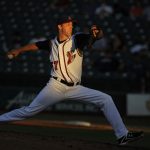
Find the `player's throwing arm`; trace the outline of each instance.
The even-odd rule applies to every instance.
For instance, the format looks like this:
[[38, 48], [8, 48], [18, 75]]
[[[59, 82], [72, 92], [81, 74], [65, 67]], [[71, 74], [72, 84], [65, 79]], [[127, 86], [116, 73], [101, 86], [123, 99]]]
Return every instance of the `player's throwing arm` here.
[[16, 49], [14, 49], [10, 51], [6, 54], [6, 56], [8, 59], [12, 59], [16, 57], [20, 54], [27, 51], [37, 51], [38, 49], [38, 47], [34, 44], [29, 44], [27, 45], [26, 45], [20, 48]]

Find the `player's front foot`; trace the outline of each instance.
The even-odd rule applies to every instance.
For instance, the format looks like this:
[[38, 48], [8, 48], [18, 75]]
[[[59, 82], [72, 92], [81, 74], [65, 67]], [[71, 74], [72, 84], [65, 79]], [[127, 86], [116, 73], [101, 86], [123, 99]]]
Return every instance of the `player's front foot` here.
[[130, 142], [131, 142], [141, 139], [144, 135], [143, 131], [139, 131], [137, 132], [128, 132], [127, 135], [126, 135], [122, 137], [117, 140], [119, 145], [124, 145]]

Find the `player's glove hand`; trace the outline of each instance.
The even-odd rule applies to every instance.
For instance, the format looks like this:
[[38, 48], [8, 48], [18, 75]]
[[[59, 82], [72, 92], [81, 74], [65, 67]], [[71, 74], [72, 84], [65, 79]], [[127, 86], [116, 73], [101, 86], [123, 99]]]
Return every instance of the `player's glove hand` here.
[[91, 28], [91, 33], [93, 38], [97, 40], [102, 38], [103, 36], [103, 32], [101, 28], [96, 25], [93, 25]]

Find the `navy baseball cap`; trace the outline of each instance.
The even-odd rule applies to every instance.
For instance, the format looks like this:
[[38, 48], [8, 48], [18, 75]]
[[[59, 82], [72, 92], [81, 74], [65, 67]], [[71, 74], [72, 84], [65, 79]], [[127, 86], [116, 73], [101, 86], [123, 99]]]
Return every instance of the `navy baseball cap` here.
[[65, 23], [70, 22], [76, 23], [78, 21], [74, 20], [71, 16], [59, 16], [56, 23], [57, 23], [57, 25]]

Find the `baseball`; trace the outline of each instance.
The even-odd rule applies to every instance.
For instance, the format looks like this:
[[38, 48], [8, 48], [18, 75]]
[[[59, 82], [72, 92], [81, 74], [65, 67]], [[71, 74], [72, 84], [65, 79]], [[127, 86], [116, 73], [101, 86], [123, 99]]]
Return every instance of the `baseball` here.
[[14, 58], [13, 54], [10, 54], [6, 56], [10, 59], [13, 59]]

